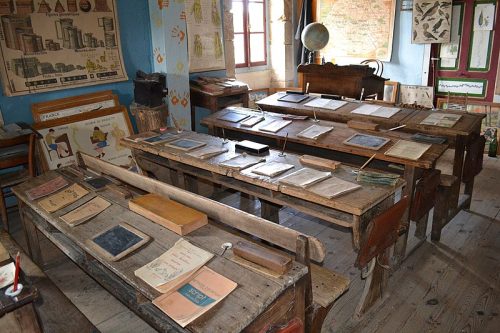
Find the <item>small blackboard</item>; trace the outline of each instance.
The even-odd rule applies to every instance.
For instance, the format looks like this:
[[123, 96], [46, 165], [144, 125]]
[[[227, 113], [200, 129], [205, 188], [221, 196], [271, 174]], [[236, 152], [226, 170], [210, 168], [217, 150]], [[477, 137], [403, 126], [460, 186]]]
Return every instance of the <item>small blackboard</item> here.
[[381, 137], [363, 134], [358, 133], [346, 139], [343, 144], [364, 148], [374, 150], [378, 150], [388, 142], [390, 141], [390, 139]]
[[299, 103], [305, 100], [309, 97], [309, 95], [292, 93], [289, 93], [285, 95], [279, 98], [278, 97], [278, 101], [288, 102], [295, 103]]
[[147, 243], [150, 237], [125, 223], [121, 223], [95, 236], [90, 240], [89, 244], [94, 250], [107, 259], [111, 261], [115, 261], [118, 260]]
[[110, 180], [104, 177], [96, 177], [98, 178], [93, 178], [86, 180], [86, 183], [90, 185], [93, 189], [98, 190], [102, 189], [103, 188], [111, 182]]
[[413, 135], [412, 134], [411, 138], [413, 141], [425, 143], [436, 144], [442, 144], [446, 143], [447, 139], [446, 137], [435, 136], [421, 133], [417, 133]]

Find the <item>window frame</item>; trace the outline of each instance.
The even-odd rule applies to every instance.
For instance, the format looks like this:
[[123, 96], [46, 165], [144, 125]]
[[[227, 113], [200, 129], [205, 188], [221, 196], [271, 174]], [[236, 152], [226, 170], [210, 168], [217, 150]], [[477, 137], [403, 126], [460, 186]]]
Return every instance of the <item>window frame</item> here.
[[[243, 63], [237, 63], [235, 58], [235, 68], [253, 68], [261, 66], [267, 66], [268, 62], [267, 29], [267, 0], [238, 0], [234, 2], [241, 2], [243, 5], [243, 32], [233, 32], [234, 35], [243, 35], [244, 50], [245, 60]], [[263, 31], [255, 32], [249, 32], [249, 4], [253, 2], [258, 3], [263, 3]], [[264, 48], [264, 61], [251, 62], [250, 52], [250, 38], [251, 34], [262, 34], [264, 38], [262, 47]]]

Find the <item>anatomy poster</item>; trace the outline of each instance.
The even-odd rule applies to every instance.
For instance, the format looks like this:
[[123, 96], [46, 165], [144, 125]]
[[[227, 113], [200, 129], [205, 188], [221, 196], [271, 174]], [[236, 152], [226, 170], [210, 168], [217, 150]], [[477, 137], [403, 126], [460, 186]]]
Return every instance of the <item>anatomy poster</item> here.
[[185, 4], [187, 17], [187, 24], [188, 46], [190, 65], [190, 72], [199, 72], [203, 71], [225, 69], [225, 63], [223, 41], [222, 12], [220, 6], [221, 4], [219, 0], [186, 0]]
[[450, 43], [450, 37], [452, 13], [452, 1], [450, 0], [433, 1], [423, 0], [413, 0], [413, 15], [412, 38], [412, 43], [417, 44], [440, 43]]
[[0, 0], [0, 13], [1, 27], [0, 31], [1, 75], [5, 95], [10, 96], [50, 91], [127, 80], [127, 76], [122, 58], [120, 38], [115, 0]]

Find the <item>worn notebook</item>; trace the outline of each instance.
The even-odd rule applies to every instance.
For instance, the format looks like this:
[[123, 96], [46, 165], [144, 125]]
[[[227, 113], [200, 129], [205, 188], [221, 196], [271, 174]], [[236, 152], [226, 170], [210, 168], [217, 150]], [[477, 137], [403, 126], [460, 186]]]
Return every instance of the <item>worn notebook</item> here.
[[208, 159], [212, 157], [217, 156], [228, 151], [228, 149], [224, 147], [220, 146], [206, 146], [187, 153], [187, 155], [197, 158], [204, 159]]
[[35, 200], [48, 195], [56, 192], [67, 186], [69, 184], [65, 178], [61, 176], [52, 179], [47, 182], [40, 185], [25, 192], [29, 200]]
[[385, 155], [390, 156], [406, 159], [413, 160], [418, 160], [431, 146], [431, 144], [428, 144], [410, 141], [404, 140], [400, 140], [389, 149], [385, 153]]
[[182, 327], [184, 327], [208, 311], [227, 296], [237, 287], [237, 283], [215, 272], [207, 267], [202, 267], [188, 282], [176, 290], [170, 293], [164, 294], [153, 300], [153, 304], [175, 321]]
[[292, 121], [290, 120], [273, 120], [273, 121], [259, 128], [259, 130], [269, 132], [275, 133], [279, 131], [285, 127], [292, 123]]
[[313, 185], [307, 188], [307, 191], [309, 191], [320, 196], [330, 199], [356, 190], [362, 187], [357, 184], [346, 181], [336, 177], [332, 177], [327, 179]]
[[264, 153], [268, 151], [269, 151], [269, 146], [264, 144], [262, 144], [247, 140], [243, 140], [235, 144], [235, 149], [247, 151], [251, 153], [258, 154]]
[[316, 140], [317, 139], [321, 136], [333, 130], [334, 128], [330, 126], [325, 126], [317, 125], [315, 124], [298, 133], [297, 136], [300, 137], [308, 139], [312, 139]]
[[186, 240], [181, 238], [167, 251], [159, 257], [142, 267], [136, 270], [134, 274], [161, 293], [168, 293], [192, 277], [195, 272], [209, 261], [213, 256], [213, 254], [193, 245]]
[[217, 117], [217, 119], [229, 122], [236, 123], [237, 123], [249, 117], [249, 115], [241, 113], [231, 111], [226, 113], [225, 113]]
[[39, 206], [48, 212], [52, 213], [69, 205], [75, 202], [83, 197], [89, 193], [88, 191], [78, 184], [74, 184], [69, 187], [38, 202]]
[[208, 218], [206, 214], [159, 195], [151, 193], [129, 200], [129, 209], [159, 224], [180, 235], [185, 235], [207, 224], [208, 222]]
[[220, 163], [221, 166], [223, 166], [238, 170], [241, 170], [249, 167], [261, 162], [265, 161], [265, 157], [254, 156], [243, 153], [244, 154], [239, 154], [227, 160]]
[[310, 186], [328, 178], [331, 176], [331, 172], [324, 172], [309, 168], [304, 168], [283, 177], [278, 180], [280, 184], [288, 185], [297, 187], [306, 188]]
[[454, 114], [450, 113], [441, 113], [437, 112], [431, 114], [422, 121], [419, 123], [422, 125], [430, 125], [442, 127], [451, 128], [460, 120], [461, 116], [461, 115]]
[[254, 115], [255, 116], [250, 116], [250, 117], [240, 122], [240, 125], [246, 127], [252, 127], [258, 123], [264, 120], [265, 120], [265, 118], [264, 116], [260, 116]]
[[293, 166], [295, 165], [272, 161], [271, 162], [263, 164], [259, 166], [252, 170], [253, 173], [269, 177], [274, 177], [279, 175], [295, 167]]
[[71, 226], [75, 226], [85, 222], [96, 216], [102, 212], [112, 204], [101, 197], [97, 196], [96, 197], [68, 213], [64, 215], [60, 216], [61, 220], [62, 220]]
[[313, 100], [304, 104], [304, 106], [308, 106], [309, 107], [325, 109], [330, 110], [336, 110], [341, 107], [348, 103], [347, 102], [343, 101], [324, 98], [317, 98]]

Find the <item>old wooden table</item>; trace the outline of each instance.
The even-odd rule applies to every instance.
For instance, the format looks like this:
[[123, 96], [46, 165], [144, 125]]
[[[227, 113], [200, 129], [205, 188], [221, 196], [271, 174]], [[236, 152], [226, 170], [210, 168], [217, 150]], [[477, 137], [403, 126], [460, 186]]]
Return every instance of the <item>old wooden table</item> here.
[[[298, 133], [316, 123], [312, 120], [296, 120], [286, 127], [275, 133], [261, 131], [258, 129], [277, 119], [281, 119], [283, 115], [274, 113], [265, 113], [265, 120], [252, 127], [245, 127], [237, 123], [228, 122], [217, 118], [229, 111], [226, 109], [202, 119], [202, 123], [208, 126], [210, 133], [221, 135], [222, 129], [226, 130], [224, 134], [232, 137], [250, 139], [258, 142], [271, 144], [280, 147], [287, 137], [287, 149], [338, 159], [360, 165], [375, 154], [374, 161], [369, 166], [384, 168], [393, 165], [399, 165], [403, 170], [403, 176], [406, 183], [404, 193], [410, 195], [410, 203], [413, 196], [416, 183], [421, 176], [424, 170], [434, 170], [438, 158], [447, 150], [447, 145], [434, 144], [417, 160], [402, 159], [385, 155], [385, 152], [393, 146], [400, 139], [409, 139], [410, 135], [406, 133], [361, 131], [348, 128], [346, 124], [321, 120], [318, 124], [325, 126], [333, 126], [334, 130], [315, 140], [305, 139], [297, 136]], [[385, 137], [392, 140], [377, 151], [351, 146], [343, 143], [349, 137], [360, 132]], [[425, 235], [425, 221], [418, 230], [418, 236], [422, 239]], [[263, 115], [261, 113], [240, 108], [238, 112]], [[404, 254], [406, 246], [406, 241], [402, 241], [401, 250]], [[404, 219], [409, 223], [409, 213]], [[408, 211], [412, 210], [410, 205]]]
[[240, 103], [245, 107], [248, 107], [249, 103], [248, 87], [238, 88], [234, 88], [228, 91], [213, 93], [202, 90], [196, 87], [191, 86], [190, 90], [191, 112], [191, 128], [194, 132], [196, 123], [196, 106], [208, 109], [212, 112], [215, 112], [228, 106]]
[[[266, 324], [282, 324], [295, 317], [300, 318], [304, 323], [304, 294], [307, 271], [307, 267], [295, 261], [292, 269], [282, 277], [266, 276], [239, 265], [231, 260], [232, 250], [221, 256], [221, 245], [225, 242], [235, 243], [243, 238], [226, 230], [222, 226], [211, 223], [184, 237], [197, 246], [216, 254], [207, 266], [237, 283], [238, 287], [218, 305], [183, 329], [150, 302], [160, 294], [134, 275], [134, 271], [161, 255], [178, 240], [180, 236], [149, 220], [128, 210], [128, 201], [107, 189], [96, 193], [82, 181], [83, 177], [66, 172], [67, 168], [49, 172], [13, 189], [19, 200], [21, 216], [32, 258], [36, 263], [43, 264], [38, 238], [38, 231], [44, 235], [92, 277], [157, 330], [164, 332], [237, 332], [244, 330], [250, 332], [258, 332], [264, 328]], [[115, 262], [108, 261], [90, 247], [86, 242], [93, 236], [121, 222], [127, 222], [152, 238], [149, 243], [120, 260]], [[91, 192], [87, 195], [69, 206], [51, 214], [40, 208], [36, 202], [27, 199], [25, 191], [43, 183], [61, 174], [71, 182], [81, 183]], [[93, 219], [75, 227], [71, 227], [61, 220], [60, 216], [74, 209], [97, 194], [103, 197], [112, 203], [110, 207]], [[339, 289], [337, 297], [344, 292]]]
[[[299, 160], [300, 155], [287, 152], [283, 157], [280, 151], [272, 149], [267, 153], [262, 155], [266, 162], [275, 161], [294, 165], [294, 168], [273, 178], [255, 175], [250, 171], [257, 166], [239, 171], [220, 165], [221, 162], [235, 156], [235, 141], [229, 141], [225, 144], [223, 139], [209, 135], [185, 131], [178, 136], [203, 142], [213, 146], [222, 146], [228, 149], [228, 152], [206, 160], [196, 158], [191, 156], [187, 153], [164, 145], [154, 145], [122, 139], [122, 144], [132, 149], [139, 164], [143, 170], [151, 173], [160, 180], [171, 182], [175, 185], [181, 186], [192, 191], [196, 191], [196, 182], [189, 182], [189, 177], [184, 184], [177, 184], [176, 177], [169, 177], [163, 172], [165, 168], [173, 170], [186, 176], [204, 179], [244, 193], [255, 196], [261, 200], [262, 207], [261, 211], [262, 217], [279, 223], [279, 209], [283, 206], [291, 207], [305, 213], [335, 224], [352, 229], [354, 246], [359, 249], [360, 241], [367, 225], [376, 214], [380, 213], [380, 205], [387, 200], [394, 202], [393, 194], [404, 186], [404, 182], [400, 181], [395, 187], [361, 183], [362, 189], [330, 199], [303, 190], [299, 190], [289, 186], [279, 185], [278, 179], [303, 167]], [[334, 171], [332, 175], [357, 184], [355, 170], [351, 167], [342, 165], [339, 169]]]
[[[355, 120], [379, 124], [384, 128], [390, 128], [405, 125], [400, 131], [413, 133], [418, 132], [431, 135], [443, 136], [447, 138], [450, 148], [455, 148], [455, 153], [453, 165], [453, 174], [461, 181], [464, 164], [465, 153], [479, 136], [481, 131], [481, 123], [486, 114], [457, 112], [448, 110], [442, 112], [459, 114], [463, 117], [451, 128], [426, 125], [422, 125], [419, 123], [434, 111], [430, 111], [409, 109], [403, 109], [389, 118], [376, 117], [351, 113], [351, 111], [358, 107], [360, 103], [352, 102], [347, 104], [334, 111], [306, 106], [304, 104], [318, 97], [313, 96], [300, 103], [281, 102], [277, 100], [285, 93], [276, 93], [257, 102], [258, 106], [264, 110], [284, 114], [306, 115], [312, 117], [315, 111], [317, 118], [327, 120], [339, 122], [347, 122], [351, 120]], [[472, 196], [473, 185], [473, 180], [471, 184], [466, 184], [468, 199]], [[468, 200], [464, 208], [469, 208], [470, 200]]]

